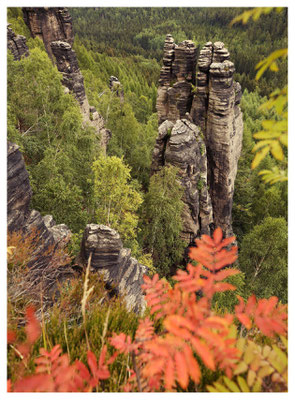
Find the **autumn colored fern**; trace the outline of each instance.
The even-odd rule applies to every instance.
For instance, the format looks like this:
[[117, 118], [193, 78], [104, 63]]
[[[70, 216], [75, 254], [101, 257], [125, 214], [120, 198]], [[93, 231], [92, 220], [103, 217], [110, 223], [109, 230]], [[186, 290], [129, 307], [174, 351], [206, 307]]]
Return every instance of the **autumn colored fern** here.
[[[40, 349], [40, 355], [35, 360], [36, 369], [35, 374], [25, 377], [20, 377], [13, 385], [9, 379], [6, 387], [8, 391], [19, 392], [89, 392], [99, 385], [101, 380], [104, 380], [110, 377], [110, 373], [107, 366], [112, 363], [118, 354], [106, 359], [107, 349], [106, 345], [103, 347], [98, 362], [94, 353], [90, 349], [87, 353], [87, 359], [89, 370], [81, 361], [77, 360], [71, 365], [67, 354], [63, 354], [59, 344], [57, 344], [49, 352], [43, 348]], [[40, 336], [41, 332], [40, 324], [35, 316], [33, 307], [29, 307], [26, 311], [27, 320], [27, 324], [25, 328], [26, 334], [26, 341], [20, 344], [16, 344], [14, 348], [18, 355], [22, 360], [25, 367], [28, 357], [33, 345]], [[14, 332], [8, 331], [7, 340], [10, 345], [16, 340], [16, 336]], [[20, 373], [24, 375], [24, 368]]]
[[[237, 295], [239, 303], [235, 308], [235, 313], [217, 314], [211, 307], [213, 293], [235, 290], [234, 286], [223, 281], [228, 277], [240, 273], [237, 269], [227, 267], [237, 260], [237, 247], [233, 244], [235, 237], [223, 239], [221, 228], [217, 228], [211, 237], [204, 235], [196, 241], [196, 247], [190, 249], [189, 256], [198, 265], [189, 264], [186, 271], [179, 270], [174, 277], [176, 282], [173, 287], [164, 279], [160, 279], [157, 274], [152, 278], [145, 276], [142, 287], [146, 293], [146, 300], [150, 315], [140, 320], [134, 338], [122, 332], [114, 333], [109, 337], [108, 343], [117, 350], [110, 358], [107, 352], [107, 345], [103, 344], [98, 361], [94, 353], [89, 350], [87, 354], [88, 367], [78, 360], [71, 364], [67, 354], [62, 354], [59, 344], [55, 346], [49, 351], [40, 348], [40, 356], [35, 359], [36, 373], [28, 377], [21, 377], [13, 384], [8, 380], [8, 390], [17, 391], [87, 391], [98, 390], [102, 381], [110, 377], [109, 367], [121, 353], [129, 362], [128, 376], [121, 390], [146, 392], [187, 390], [193, 386], [198, 391], [198, 385], [202, 385], [202, 370], [218, 371], [221, 375], [219, 380], [206, 387], [210, 392], [227, 391], [258, 391], [276, 388], [283, 391], [287, 390], [287, 306], [279, 304], [277, 297], [257, 300], [253, 294], [246, 303], [243, 298]], [[40, 336], [40, 327], [32, 309], [27, 310], [26, 342], [15, 346], [15, 350], [21, 354], [29, 354], [32, 345]], [[255, 343], [251, 335], [255, 330], [260, 338], [267, 337], [272, 341], [270, 345]], [[8, 332], [8, 343], [12, 343], [16, 340], [14, 332]]]
[[[161, 318], [164, 329], [160, 334], [155, 334], [151, 321], [147, 319], [141, 322], [136, 333], [134, 341], [122, 334], [112, 336], [110, 342], [118, 351], [124, 354], [131, 353], [136, 355], [136, 360], [133, 359], [133, 370], [125, 390], [156, 391], [162, 390], [169, 391], [175, 391], [179, 385], [183, 390], [187, 390], [190, 380], [196, 385], [201, 381], [201, 364], [213, 371], [219, 369], [226, 374], [224, 379], [230, 383], [244, 352], [237, 346], [237, 328], [234, 324], [234, 314], [216, 315], [211, 309], [211, 301], [214, 293], [229, 290], [235, 290], [234, 286], [223, 281], [228, 277], [240, 273], [235, 269], [231, 268], [223, 269], [237, 260], [237, 247], [232, 245], [236, 237], [223, 239], [221, 228], [217, 228], [211, 237], [203, 235], [201, 239], [196, 240], [197, 247], [190, 249], [189, 255], [192, 260], [199, 261], [196, 266], [189, 264], [186, 271], [178, 270], [174, 278], [177, 282], [172, 289], [165, 279], [160, 280], [157, 274], [153, 278], [145, 277], [143, 288], [146, 292], [146, 300], [152, 315], [157, 319]], [[237, 318], [249, 328], [252, 319], [263, 334], [286, 333], [286, 313], [284, 307], [276, 306], [278, 300], [259, 300], [257, 304], [252, 297], [246, 310], [240, 297], [240, 305], [236, 307]], [[277, 318], [277, 325], [273, 322]]]

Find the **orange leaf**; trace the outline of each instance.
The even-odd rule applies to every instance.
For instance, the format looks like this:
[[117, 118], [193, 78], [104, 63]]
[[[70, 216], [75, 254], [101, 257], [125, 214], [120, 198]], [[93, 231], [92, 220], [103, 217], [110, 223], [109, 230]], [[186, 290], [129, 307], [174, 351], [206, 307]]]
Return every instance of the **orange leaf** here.
[[172, 389], [175, 381], [174, 374], [175, 369], [173, 361], [171, 357], [169, 357], [166, 362], [166, 364], [164, 372], [164, 376], [165, 388], [169, 391]]
[[241, 273], [239, 270], [230, 268], [228, 269], [227, 269], [220, 271], [215, 274], [214, 279], [216, 281], [220, 281], [225, 279], [231, 276]]
[[251, 329], [252, 324], [250, 319], [247, 315], [243, 313], [238, 313], [240, 314], [236, 314], [236, 315], [239, 320], [248, 330]]
[[199, 365], [193, 355], [192, 351], [190, 347], [186, 345], [184, 348], [184, 353], [189, 374], [194, 382], [199, 383], [201, 374], [200, 370]]
[[33, 306], [29, 306], [26, 310], [26, 314], [27, 324], [25, 328], [25, 329], [27, 336], [28, 342], [32, 344], [38, 339], [41, 334], [41, 330], [39, 321], [36, 319], [35, 314], [35, 309]]
[[219, 227], [217, 227], [213, 233], [213, 237], [215, 245], [216, 246], [220, 243], [223, 237], [222, 229]]
[[214, 371], [215, 371], [215, 364], [214, 359], [207, 344], [201, 341], [198, 338], [194, 337], [192, 339], [191, 337], [191, 342], [194, 348], [198, 354], [201, 358], [204, 364], [210, 369]]
[[188, 385], [189, 381], [189, 377], [188, 370], [184, 354], [181, 352], [177, 351], [175, 354], [175, 363], [177, 375], [177, 379], [180, 385], [183, 389], [186, 389]]

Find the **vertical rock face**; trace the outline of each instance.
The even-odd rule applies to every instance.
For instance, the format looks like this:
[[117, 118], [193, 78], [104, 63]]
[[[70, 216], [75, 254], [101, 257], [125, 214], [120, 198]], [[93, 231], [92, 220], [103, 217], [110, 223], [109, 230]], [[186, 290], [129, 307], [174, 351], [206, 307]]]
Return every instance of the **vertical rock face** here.
[[[10, 235], [14, 232], [20, 233], [23, 238], [30, 237], [34, 245], [27, 264], [29, 271], [26, 277], [28, 286], [26, 290], [38, 287], [42, 284], [46, 296], [59, 280], [73, 275], [72, 269], [64, 264], [58, 255], [60, 250], [66, 245], [70, 238], [71, 233], [65, 224], [56, 225], [51, 215], [43, 217], [38, 211], [30, 209], [30, 203], [32, 195], [30, 186], [28, 173], [25, 167], [24, 161], [17, 145], [8, 141], [7, 157], [7, 215], [8, 231]], [[59, 262], [63, 263], [60, 266]]]
[[[191, 41], [185, 41], [176, 46], [171, 35], [167, 35], [164, 47], [163, 65], [160, 76], [157, 103], [157, 107], [159, 123], [159, 134], [154, 150], [153, 157], [152, 174], [164, 165], [170, 163], [179, 167], [181, 179], [186, 193], [184, 201], [188, 205], [183, 221], [188, 232], [198, 235], [209, 231], [211, 223], [222, 228], [226, 236], [232, 235], [231, 220], [231, 214], [235, 179], [237, 171], [237, 166], [242, 146], [243, 126], [242, 115], [239, 105], [241, 97], [241, 88], [239, 84], [233, 81], [234, 65], [229, 59], [230, 55], [222, 42], [207, 42], [199, 54], [197, 78], [195, 83], [197, 49]], [[200, 148], [196, 150], [198, 146], [192, 138], [191, 131], [196, 132], [196, 127], [187, 120], [192, 122], [200, 128], [205, 150], [199, 158]], [[187, 156], [192, 153], [196, 162], [187, 162]], [[176, 164], [176, 152], [171, 150], [176, 148], [181, 156]], [[198, 172], [191, 174], [191, 167], [193, 163]], [[206, 187], [201, 196], [197, 189]], [[169, 139], [167, 131], [172, 132]], [[183, 154], [180, 149], [187, 148]], [[192, 90], [196, 82], [196, 90]], [[196, 142], [201, 143], [201, 137]], [[176, 146], [175, 140], [180, 140]], [[188, 169], [184, 174], [186, 164]], [[189, 181], [190, 190], [186, 183]], [[190, 128], [185, 130], [184, 125]], [[195, 137], [200, 137], [199, 132]]]
[[59, 40], [67, 42], [72, 45], [74, 41], [74, 37], [72, 29], [72, 19], [66, 8], [41, 7], [39, 8], [24, 7], [23, 10], [24, 21], [28, 26], [33, 37], [39, 37], [44, 43], [47, 52], [52, 60], [53, 59], [52, 52], [50, 45], [51, 42]]
[[196, 60], [197, 56], [197, 49], [192, 41], [186, 40], [177, 45], [175, 44], [171, 35], [167, 35], [165, 42], [164, 49], [163, 66], [161, 70], [159, 83], [157, 103], [159, 125], [167, 119], [174, 122], [178, 119], [184, 118], [185, 114], [190, 111], [193, 94], [192, 93], [192, 87], [195, 83]]
[[174, 123], [167, 120], [159, 126], [159, 134], [153, 154], [152, 167], [152, 173], [157, 172], [163, 165], [173, 165], [179, 169], [179, 180], [184, 189], [184, 195], [183, 197], [184, 207], [182, 215], [183, 227], [181, 236], [188, 244], [192, 241], [194, 237], [200, 234], [210, 234], [210, 225], [213, 221], [211, 201], [207, 187], [207, 168], [206, 147], [199, 133], [199, 128], [188, 120], [182, 119]]
[[217, 42], [212, 46], [211, 42], [202, 49], [201, 53], [203, 56], [198, 65], [201, 72], [199, 78], [204, 84], [197, 87], [197, 92], [194, 98], [191, 112], [191, 116], [194, 122], [199, 125], [204, 133], [208, 156], [208, 178], [213, 208], [214, 220], [215, 225], [221, 227], [227, 236], [232, 234], [231, 221], [231, 215], [234, 190], [234, 183], [237, 171], [238, 160], [240, 156], [242, 146], [243, 128], [242, 114], [239, 105], [241, 97], [241, 88], [239, 83], [234, 82], [233, 75], [235, 70], [234, 65], [229, 59], [229, 53], [222, 42]]
[[147, 272], [147, 268], [141, 264], [135, 259], [131, 257], [131, 249], [124, 249], [119, 234], [114, 230], [104, 225], [88, 224], [85, 229], [81, 246], [81, 251], [77, 259], [77, 263], [84, 266], [86, 265], [91, 254], [91, 264], [92, 270], [102, 274], [104, 279], [108, 285], [112, 285], [116, 291], [125, 298], [126, 305], [129, 310], [133, 309], [136, 313], [143, 313], [145, 306], [144, 297], [141, 288], [143, 281], [143, 275]]
[[42, 8], [30, 8], [24, 7], [23, 10], [24, 19], [30, 30], [33, 37], [40, 37], [43, 41], [47, 52], [50, 57], [56, 64], [58, 69], [63, 75], [63, 84], [69, 91], [73, 93], [79, 104], [82, 114], [84, 123], [92, 126], [97, 134], [100, 138], [102, 148], [105, 152], [112, 133], [105, 127], [105, 123], [103, 118], [96, 110], [93, 106], [90, 106], [85, 92], [84, 81], [83, 77], [78, 65], [78, 61], [75, 52], [72, 48], [74, 37], [72, 29], [72, 19], [66, 8], [52, 8], [48, 7]]
[[61, 41], [54, 41], [50, 43], [51, 49], [56, 61], [57, 68], [63, 75], [63, 85], [67, 87], [75, 96], [80, 105], [82, 105], [86, 98], [84, 83], [84, 79], [79, 68], [77, 58], [75, 52], [69, 43]]
[[7, 49], [11, 51], [13, 56], [15, 60], [20, 60], [22, 56], [28, 57], [27, 56], [29, 55], [29, 51], [27, 46], [26, 43], [26, 39], [24, 36], [20, 35], [16, 35], [13, 31], [9, 26], [9, 24], [8, 23], [7, 30]]

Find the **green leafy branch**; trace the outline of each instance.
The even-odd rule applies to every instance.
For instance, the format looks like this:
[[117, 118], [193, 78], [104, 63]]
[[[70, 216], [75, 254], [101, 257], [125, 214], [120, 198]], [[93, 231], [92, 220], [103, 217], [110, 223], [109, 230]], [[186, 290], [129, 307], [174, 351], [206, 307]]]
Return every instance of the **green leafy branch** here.
[[237, 23], [241, 22], [245, 25], [251, 17], [254, 21], [255, 21], [259, 19], [262, 14], [269, 14], [274, 8], [278, 12], [280, 12], [284, 9], [281, 7], [258, 7], [253, 9], [252, 9], [244, 11], [244, 12], [236, 17], [230, 22], [230, 26], [232, 26]]
[[[280, 119], [279, 121], [275, 120], [266, 120], [262, 122], [262, 130], [254, 134], [253, 137], [259, 140], [252, 149], [252, 153], [256, 153], [251, 165], [252, 169], [256, 168], [266, 156], [270, 152], [274, 158], [281, 162], [285, 159], [284, 155], [283, 146], [288, 147], [288, 122], [287, 99], [288, 91], [286, 85], [282, 90], [278, 89], [272, 92], [267, 102], [261, 105], [260, 110], [267, 110], [275, 109]], [[256, 80], [259, 80], [264, 73], [268, 70], [275, 72], [279, 71], [277, 60], [281, 58], [286, 58], [288, 54], [288, 48], [283, 48], [273, 52], [267, 57], [259, 62], [255, 68], [257, 71]], [[268, 14], [274, 9], [278, 12], [282, 11], [283, 7], [258, 7], [253, 9], [245, 11], [231, 21], [230, 26], [240, 22], [246, 24], [251, 17], [255, 21], [259, 19], [262, 14]], [[270, 170], [263, 170], [259, 172], [265, 182], [272, 184], [287, 180], [287, 170], [274, 167]]]

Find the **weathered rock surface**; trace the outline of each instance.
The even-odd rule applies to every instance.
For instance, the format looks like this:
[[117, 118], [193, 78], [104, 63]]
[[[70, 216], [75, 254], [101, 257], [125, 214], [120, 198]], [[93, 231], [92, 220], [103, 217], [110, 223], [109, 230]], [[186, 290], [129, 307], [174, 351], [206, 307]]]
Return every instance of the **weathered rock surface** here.
[[198, 64], [199, 70], [197, 85], [197, 92], [194, 98], [191, 112], [191, 116], [194, 122], [199, 125], [204, 133], [208, 156], [208, 179], [213, 208], [215, 226], [220, 226], [227, 236], [232, 235], [231, 220], [231, 215], [234, 190], [234, 183], [237, 171], [238, 160], [240, 156], [242, 146], [243, 126], [242, 113], [239, 106], [241, 98], [241, 88], [239, 83], [234, 82], [233, 75], [235, 70], [234, 65], [229, 59], [230, 55], [222, 42], [217, 42], [213, 44], [207, 43], [200, 53], [202, 57]]
[[93, 127], [97, 135], [100, 137], [101, 146], [104, 152], [111, 137], [111, 131], [106, 129], [103, 117], [96, 111], [95, 107], [90, 106], [85, 92], [84, 79], [79, 68], [77, 57], [75, 52], [72, 48], [74, 37], [72, 29], [72, 20], [67, 8], [56, 8], [52, 7], [38, 8], [30, 8], [24, 7], [23, 10], [24, 19], [30, 30], [33, 37], [39, 37], [43, 40], [47, 53], [56, 64], [58, 69], [63, 74], [63, 84], [69, 91], [73, 93], [79, 104], [83, 118], [84, 123]]
[[7, 24], [7, 49], [11, 51], [13, 56], [15, 60], [20, 60], [23, 56], [27, 57], [29, 55], [29, 51], [27, 46], [26, 44], [26, 40], [25, 36], [20, 35], [16, 35], [13, 31], [9, 26], [11, 24]]
[[88, 224], [85, 229], [81, 246], [81, 251], [76, 261], [79, 265], [86, 266], [89, 258], [91, 254], [91, 264], [92, 270], [102, 274], [105, 281], [108, 285], [113, 286], [116, 291], [125, 298], [126, 305], [129, 310], [133, 309], [135, 312], [142, 313], [145, 308], [145, 303], [143, 294], [141, 288], [143, 281], [143, 275], [147, 272], [147, 268], [131, 256], [131, 249], [124, 249], [119, 234], [114, 230], [104, 225]]
[[175, 44], [171, 35], [167, 35], [165, 42], [164, 49], [163, 66], [161, 70], [159, 83], [157, 103], [159, 125], [167, 119], [174, 122], [179, 119], [184, 118], [185, 114], [190, 111], [193, 96], [192, 89], [192, 84], [195, 85], [196, 62], [198, 49], [197, 49], [192, 41], [186, 40], [177, 45]]
[[65, 259], [61, 259], [58, 255], [60, 250], [67, 244], [71, 236], [71, 232], [66, 225], [56, 225], [51, 215], [43, 217], [38, 211], [30, 209], [30, 203], [32, 195], [29, 178], [19, 146], [8, 141], [7, 178], [7, 224], [9, 233], [18, 232], [24, 237], [30, 237], [34, 245], [34, 249], [31, 254], [28, 262], [29, 272], [27, 276], [28, 284], [28, 291], [32, 286], [37, 287], [42, 285], [45, 295], [48, 295], [51, 290], [55, 287], [57, 282], [73, 275], [72, 269], [64, 263]]
[[53, 61], [52, 51], [50, 46], [51, 42], [59, 40], [67, 42], [72, 45], [74, 41], [74, 37], [72, 27], [72, 19], [67, 9], [62, 7], [39, 7], [37, 8], [27, 7], [22, 8], [24, 20], [30, 31], [33, 38], [38, 37], [43, 41], [47, 52]]
[[182, 216], [183, 225], [182, 238], [189, 244], [195, 236], [210, 233], [210, 225], [213, 221], [211, 201], [207, 187], [207, 163], [205, 143], [201, 137], [197, 126], [185, 119], [181, 119], [174, 123], [167, 120], [159, 126], [159, 133], [155, 148], [153, 152], [152, 173], [157, 172], [162, 166], [169, 165], [173, 165], [179, 169], [179, 180], [184, 189], [184, 194], [183, 201], [185, 205]]
[[[45, 300], [52, 301], [51, 297], [57, 289], [57, 283], [74, 276], [74, 271], [69, 264], [70, 260], [65, 253], [61, 252], [70, 239], [71, 232], [65, 224], [57, 225], [51, 215], [42, 216], [38, 211], [29, 209], [32, 195], [28, 174], [19, 147], [15, 144], [8, 142], [7, 181], [7, 194], [8, 200], [7, 211], [8, 233], [19, 232], [24, 239], [30, 237], [34, 247], [28, 262], [29, 273], [24, 277], [26, 283], [22, 291], [29, 291], [30, 295], [35, 292], [40, 299], [41, 289]], [[86, 226], [81, 246], [80, 262], [76, 262], [82, 266], [86, 266], [90, 254], [92, 254], [92, 260], [91, 265], [93, 270], [103, 274], [104, 279], [108, 287], [114, 287], [115, 291], [125, 298], [128, 309], [139, 313], [145, 310], [145, 302], [141, 287], [143, 275], [147, 272], [147, 268], [131, 257], [131, 250], [123, 248], [119, 233], [105, 226], [92, 224]], [[13, 288], [9, 287], [9, 291], [13, 297]]]
[[[191, 121], [199, 127], [203, 136], [206, 149], [206, 160], [196, 166], [203, 178], [200, 186], [206, 186], [204, 209], [206, 210], [204, 224], [197, 223], [196, 212], [199, 208], [200, 199], [193, 193], [197, 193], [196, 178], [190, 177], [191, 189], [187, 193], [185, 201], [189, 206], [186, 214], [183, 219], [185, 226], [195, 227], [187, 231], [202, 233], [208, 231], [212, 220], [211, 203], [213, 208], [213, 224], [222, 228], [226, 236], [232, 235], [231, 216], [235, 177], [237, 172], [237, 166], [242, 146], [243, 126], [242, 115], [239, 105], [241, 97], [241, 88], [239, 84], [233, 81], [234, 65], [229, 59], [230, 55], [222, 42], [207, 42], [200, 52], [198, 63], [196, 90], [192, 90], [195, 83], [197, 49], [191, 41], [185, 41], [176, 46], [171, 35], [167, 35], [164, 47], [163, 65], [160, 76], [157, 103], [157, 108], [159, 124], [159, 134], [155, 147], [153, 157], [152, 173], [169, 162], [183, 170], [189, 153], [188, 147], [192, 146], [191, 135], [187, 129], [182, 135], [186, 137], [179, 136], [183, 142], [179, 148], [186, 148], [184, 154], [172, 143], [172, 148], [176, 149], [183, 158], [183, 166], [180, 159], [177, 165], [175, 151], [172, 158], [172, 162], [168, 161], [172, 153], [170, 144], [172, 137], [168, 138], [166, 131], [171, 130], [171, 122], [176, 124], [172, 129], [173, 133], [180, 122], [176, 120], [185, 118]], [[207, 164], [206, 173], [202, 164]], [[209, 225], [205, 229], [205, 220]], [[188, 122], [181, 121], [191, 127]], [[191, 143], [187, 147], [183, 143]], [[194, 223], [188, 223], [191, 219]], [[205, 181], [204, 174], [207, 176]]]

